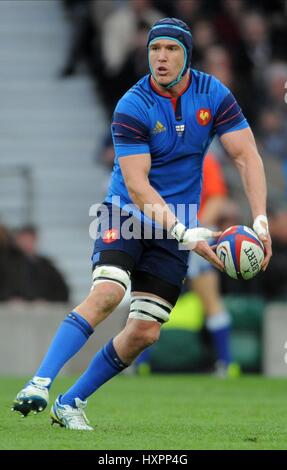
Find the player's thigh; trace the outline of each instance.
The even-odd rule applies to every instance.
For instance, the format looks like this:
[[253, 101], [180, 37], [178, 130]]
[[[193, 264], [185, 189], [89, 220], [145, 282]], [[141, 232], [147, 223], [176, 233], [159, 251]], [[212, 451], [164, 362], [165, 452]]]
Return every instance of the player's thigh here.
[[131, 277], [131, 287], [132, 293], [131, 308], [129, 318], [139, 320], [143, 320], [152, 322], [156, 322], [160, 325], [168, 321], [172, 309], [176, 303], [181, 292], [187, 269], [188, 251], [184, 250], [180, 251], [178, 247], [178, 242], [173, 239], [165, 239], [161, 240], [152, 240], [144, 252]]
[[170, 304], [174, 306], [180, 294], [187, 270], [189, 250], [179, 250], [178, 242], [174, 239], [164, 239], [162, 240], [153, 240], [148, 244], [147, 248], [143, 253], [138, 263], [137, 263], [135, 272], [132, 277], [132, 291], [141, 291], [148, 292], [163, 299]]
[[[140, 257], [143, 249], [141, 238], [129, 237], [129, 229], [125, 230], [126, 222], [131, 218], [129, 214], [122, 211], [122, 209], [112, 204], [102, 204], [95, 237], [93, 252], [91, 258], [92, 260], [93, 272], [97, 266], [105, 264], [110, 265], [116, 265], [115, 262], [114, 252], [117, 252], [117, 260], [119, 267], [122, 267], [122, 263], [124, 263], [124, 268], [130, 272]], [[119, 259], [119, 251], [124, 254], [125, 259]], [[139, 224], [138, 220], [132, 219], [134, 224], [134, 225]]]
[[103, 204], [100, 222], [97, 229], [96, 238], [92, 255], [92, 286], [91, 291], [81, 308], [91, 308], [92, 311], [104, 314], [109, 313], [115, 308], [122, 299], [126, 292], [130, 282], [130, 275], [134, 268], [136, 262], [142, 251], [142, 244], [140, 239], [133, 238], [128, 240], [122, 232], [122, 227], [130, 215], [123, 213], [121, 209], [111, 204]]

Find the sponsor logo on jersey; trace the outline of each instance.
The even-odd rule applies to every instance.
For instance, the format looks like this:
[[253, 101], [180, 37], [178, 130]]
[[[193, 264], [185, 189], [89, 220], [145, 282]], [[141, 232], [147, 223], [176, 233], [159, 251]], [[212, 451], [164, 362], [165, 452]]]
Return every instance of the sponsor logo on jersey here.
[[202, 108], [198, 110], [196, 114], [197, 120], [197, 121], [200, 125], [205, 126], [210, 122], [212, 115], [211, 117], [211, 113], [210, 109]]
[[166, 129], [164, 125], [159, 121], [158, 120], [155, 126], [152, 131], [153, 134], [156, 134], [166, 131]]
[[113, 228], [109, 230], [107, 230], [104, 232], [103, 241], [108, 244], [113, 242], [117, 240], [118, 238], [118, 230]]
[[177, 125], [175, 126], [176, 130], [176, 131], [179, 137], [181, 137], [183, 134], [185, 129], [185, 125]]

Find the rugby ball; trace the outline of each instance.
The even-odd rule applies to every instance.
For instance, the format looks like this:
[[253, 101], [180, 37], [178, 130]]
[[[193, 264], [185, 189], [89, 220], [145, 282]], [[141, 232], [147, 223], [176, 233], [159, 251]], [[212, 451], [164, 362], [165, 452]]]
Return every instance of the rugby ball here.
[[238, 225], [236, 226], [232, 226], [225, 230], [219, 238], [217, 242], [216, 254], [224, 264], [226, 273], [231, 277], [235, 279], [241, 279], [249, 280], [258, 274], [261, 268], [264, 257], [264, 246], [254, 231], [246, 226]]

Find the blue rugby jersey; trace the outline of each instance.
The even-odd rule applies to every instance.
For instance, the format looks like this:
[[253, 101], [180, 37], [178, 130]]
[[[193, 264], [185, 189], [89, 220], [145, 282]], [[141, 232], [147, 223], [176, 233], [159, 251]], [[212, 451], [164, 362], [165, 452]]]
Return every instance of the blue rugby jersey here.
[[151, 154], [151, 167], [149, 175], [150, 183], [168, 204], [184, 204], [186, 208], [184, 221], [181, 213], [176, 213], [179, 219], [190, 227], [196, 225], [196, 218], [189, 220], [188, 204], [196, 205], [195, 214], [199, 206], [201, 189], [203, 159], [214, 136], [246, 128], [248, 124], [238, 104], [229, 89], [213, 76], [196, 70], [191, 70], [191, 79], [187, 88], [176, 101], [162, 95], [152, 87], [149, 75], [145, 76], [130, 89], [119, 101], [116, 107], [111, 128], [115, 150], [115, 161], [107, 196], [105, 202], [112, 202], [112, 196], [120, 196], [120, 207], [132, 203], [123, 179], [119, 163], [121, 157], [134, 155]]

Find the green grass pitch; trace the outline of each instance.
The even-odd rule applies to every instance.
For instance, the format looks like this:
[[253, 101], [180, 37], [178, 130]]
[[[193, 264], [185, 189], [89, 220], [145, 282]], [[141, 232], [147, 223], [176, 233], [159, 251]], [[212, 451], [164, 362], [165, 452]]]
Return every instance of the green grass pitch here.
[[[53, 449], [146, 450], [241, 449], [287, 449], [287, 381], [283, 379], [270, 379], [253, 376], [224, 380], [211, 377], [194, 375], [153, 375], [147, 377], [121, 376], [114, 379], [99, 390], [89, 401], [86, 414], [95, 428], [95, 432], [83, 432], [71, 431], [50, 425], [49, 410], [37, 416], [31, 415], [23, 419], [19, 414], [10, 412], [11, 403], [15, 395], [23, 385], [24, 381], [17, 378], [0, 378], [1, 405], [0, 410], [0, 449]], [[72, 383], [72, 379], [58, 378], [50, 395], [52, 400]]]

